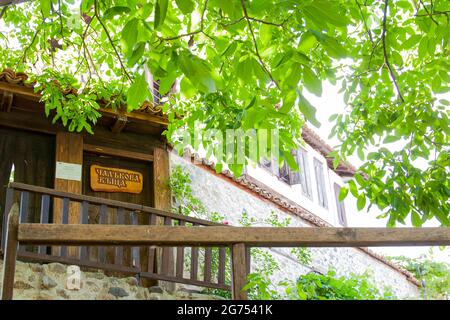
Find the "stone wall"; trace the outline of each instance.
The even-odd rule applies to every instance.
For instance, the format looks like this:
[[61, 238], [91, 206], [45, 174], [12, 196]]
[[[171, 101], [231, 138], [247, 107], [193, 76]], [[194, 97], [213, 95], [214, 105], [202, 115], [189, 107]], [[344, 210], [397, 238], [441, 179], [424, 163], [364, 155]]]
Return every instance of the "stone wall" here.
[[[67, 272], [67, 266], [57, 263], [44, 264], [28, 263], [17, 261], [16, 272], [14, 286], [13, 299], [22, 300], [213, 300], [222, 299], [219, 297], [202, 294], [195, 290], [180, 287], [177, 291], [170, 293], [166, 292], [160, 287], [154, 287], [146, 288], [139, 286], [136, 278], [132, 277], [123, 278], [111, 277], [106, 276], [103, 272], [81, 272], [81, 286], [79, 290], [69, 290], [67, 284], [68, 273]], [[1, 287], [3, 267], [3, 261], [0, 260], [0, 287]]]
[[[277, 259], [282, 271], [277, 274], [275, 281], [286, 278], [295, 279], [299, 274], [313, 270], [325, 272], [330, 268], [334, 268], [338, 275], [346, 275], [352, 272], [360, 274], [366, 271], [371, 273], [378, 287], [382, 290], [388, 285], [399, 298], [408, 298], [417, 297], [419, 293], [417, 286], [408, 280], [404, 274], [356, 248], [311, 248], [313, 262], [311, 266], [300, 265], [298, 261], [290, 255], [290, 251], [286, 249], [272, 249], [273, 256]], [[193, 195], [200, 199], [209, 210], [218, 212], [226, 217], [231, 224], [238, 225], [243, 212], [260, 220], [275, 212], [280, 218], [291, 217], [292, 221], [291, 226], [309, 226], [299, 217], [280, 209], [270, 201], [261, 198], [232, 183], [228, 180], [212, 173], [211, 171], [195, 165], [171, 152], [171, 167], [180, 165], [189, 173], [192, 180]]]

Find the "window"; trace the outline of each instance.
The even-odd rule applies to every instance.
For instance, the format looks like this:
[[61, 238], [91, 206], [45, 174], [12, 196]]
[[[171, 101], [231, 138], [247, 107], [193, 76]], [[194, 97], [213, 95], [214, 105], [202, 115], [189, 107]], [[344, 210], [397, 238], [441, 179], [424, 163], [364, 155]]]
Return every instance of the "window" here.
[[336, 201], [337, 211], [339, 224], [343, 226], [347, 226], [347, 223], [345, 210], [345, 206], [343, 201], [339, 201], [339, 196], [341, 188], [338, 184], [334, 183], [334, 189]]
[[320, 161], [315, 158], [314, 159], [314, 168], [317, 186], [318, 199], [319, 205], [325, 208], [328, 208], [328, 205], [326, 192], [324, 174], [323, 169], [323, 165]]
[[260, 162], [260, 166], [278, 177], [279, 171], [278, 165], [274, 159], [270, 160], [266, 158], [262, 158]]
[[310, 178], [310, 174], [308, 162], [307, 153], [304, 149], [299, 149], [297, 155], [297, 160], [299, 167], [300, 170], [299, 175], [299, 182], [301, 185], [302, 190], [302, 194], [310, 199], [312, 199], [312, 191]]

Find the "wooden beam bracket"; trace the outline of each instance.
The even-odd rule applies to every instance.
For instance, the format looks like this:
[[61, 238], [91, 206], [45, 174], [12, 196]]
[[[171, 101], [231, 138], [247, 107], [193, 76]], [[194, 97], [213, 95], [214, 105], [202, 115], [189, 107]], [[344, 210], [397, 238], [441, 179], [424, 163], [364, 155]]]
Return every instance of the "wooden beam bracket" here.
[[12, 92], [7, 91], [3, 91], [3, 94], [0, 103], [0, 111], [5, 112], [10, 112], [11, 110], [14, 96]]
[[115, 122], [110, 128], [112, 132], [116, 134], [121, 132], [125, 127], [127, 125], [128, 119], [127, 115], [126, 115], [122, 113], [118, 113]]

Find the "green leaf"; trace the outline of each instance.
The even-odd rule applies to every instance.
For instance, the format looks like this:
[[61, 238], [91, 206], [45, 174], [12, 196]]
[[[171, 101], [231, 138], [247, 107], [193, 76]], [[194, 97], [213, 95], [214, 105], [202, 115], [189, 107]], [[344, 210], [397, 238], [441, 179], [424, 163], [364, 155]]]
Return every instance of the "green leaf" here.
[[305, 119], [312, 123], [315, 127], [320, 127], [320, 123], [316, 118], [316, 108], [310, 104], [310, 103], [304, 96], [300, 94], [299, 104], [299, 108], [300, 112], [304, 115]]
[[128, 60], [128, 65], [129, 67], [133, 67], [140, 59], [143, 55], [145, 50], [145, 44], [146, 43], [140, 42], [133, 51], [131, 56]]
[[195, 2], [192, 0], [177, 0], [175, 1], [179, 9], [182, 11], [184, 15], [188, 15], [192, 13], [195, 8]]
[[317, 76], [310, 68], [305, 66], [303, 69], [303, 78], [305, 87], [312, 93], [318, 96], [321, 96], [322, 92], [322, 83], [320, 79]]
[[164, 24], [164, 22], [166, 17], [169, 1], [170, 0], [157, 0], [155, 8], [154, 27], [156, 29]]
[[357, 187], [354, 181], [355, 180], [349, 180], [348, 185], [349, 185], [349, 189], [352, 195], [356, 198], [358, 198], [358, 194]]
[[344, 201], [344, 200], [348, 194], [349, 189], [345, 187], [341, 187], [340, 190], [339, 196], [338, 198], [340, 202]]
[[310, 32], [307, 32], [302, 35], [302, 36], [298, 46], [298, 50], [302, 52], [306, 53], [316, 45], [317, 41], [316, 37]]
[[357, 203], [357, 209], [360, 211], [365, 207], [366, 203], [366, 198], [364, 194], [362, 193], [358, 196]]
[[383, 141], [383, 143], [387, 144], [388, 143], [392, 143], [397, 141], [401, 139], [401, 136], [398, 136], [390, 135], [386, 137]]
[[414, 211], [411, 214], [411, 220], [414, 227], [420, 227], [422, 225], [422, 221], [420, 216], [419, 215], [419, 214]]
[[358, 157], [361, 161], [364, 161], [365, 160], [365, 156], [364, 151], [362, 147], [358, 147], [357, 149], [357, 153]]
[[127, 93], [127, 110], [129, 111], [134, 110], [141, 106], [144, 101], [150, 96], [150, 93], [148, 85], [145, 79], [145, 75], [143, 74], [137, 76], [134, 80]]
[[336, 155], [333, 160], [333, 166], [334, 170], [336, 170], [340, 163], [340, 156], [338, 155]]
[[114, 7], [108, 8], [105, 12], [103, 16], [104, 19], [110, 19], [118, 15], [121, 15], [125, 13], [128, 13], [132, 10], [128, 7], [124, 6], [116, 6]]
[[122, 30], [121, 35], [122, 42], [124, 43], [124, 50], [129, 53], [131, 54], [134, 47], [136, 43], [138, 34], [136, 31], [138, 26], [138, 19], [135, 18], [131, 20], [127, 22], [127, 23]]
[[51, 12], [51, 0], [40, 0], [40, 8], [44, 17], [49, 17]]

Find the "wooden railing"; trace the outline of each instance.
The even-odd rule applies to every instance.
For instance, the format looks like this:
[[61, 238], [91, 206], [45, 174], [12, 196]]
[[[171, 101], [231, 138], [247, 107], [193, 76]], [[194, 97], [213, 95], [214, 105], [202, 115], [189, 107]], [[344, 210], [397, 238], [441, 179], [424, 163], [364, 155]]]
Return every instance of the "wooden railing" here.
[[[15, 268], [18, 251], [24, 245], [37, 246], [76, 246], [82, 249], [91, 246], [108, 246], [142, 248], [152, 248], [156, 246], [184, 248], [192, 246], [190, 277], [185, 279], [182, 265], [178, 262], [184, 260], [183, 250], [178, 250], [176, 255], [183, 258], [176, 261], [177, 266], [176, 271], [179, 277], [149, 272], [140, 272], [144, 277], [157, 275], [160, 279], [214, 287], [229, 288], [224, 284], [225, 260], [224, 249], [228, 247], [231, 251], [231, 291], [234, 299], [246, 299], [247, 295], [244, 289], [250, 263], [248, 250], [252, 247], [333, 247], [450, 245], [450, 228], [315, 228], [309, 227], [291, 228], [257, 227], [231, 227], [209, 223], [202, 227], [199, 220], [138, 206], [83, 196], [75, 196], [46, 189], [14, 184], [10, 189], [21, 190], [20, 210], [12, 210], [8, 217], [7, 228], [3, 242], [4, 246], [4, 263], [2, 299], [12, 299]], [[27, 192], [33, 192], [63, 199], [63, 222], [67, 222], [68, 200], [81, 202], [82, 222], [86, 222], [86, 203], [109, 206], [135, 212], [139, 210], [164, 218], [164, 225], [131, 225], [75, 224], [48, 224], [43, 221], [39, 223], [26, 223]], [[192, 261], [198, 261], [198, 255], [195, 247], [219, 248], [220, 255], [217, 282], [208, 282], [212, 273], [211, 250], [204, 251], [204, 280], [197, 280], [199, 265]], [[12, 207], [13, 197], [8, 190], [8, 206]], [[93, 265], [108, 268], [111, 264]], [[163, 252], [162, 265], [167, 257]], [[118, 270], [123, 271], [125, 267], [118, 265]], [[50, 207], [43, 204], [41, 210]], [[78, 264], [86, 262], [83, 260], [77, 260]], [[43, 203], [50, 203], [49, 200], [42, 200]], [[176, 226], [174, 220], [180, 221]]]
[[[108, 246], [82, 246], [78, 247], [39, 245], [19, 245], [18, 258], [42, 262], [58, 262], [66, 264], [74, 264], [84, 267], [99, 269], [117, 273], [135, 275], [140, 278], [160, 280], [220, 289], [230, 290], [230, 284], [226, 282], [225, 272], [230, 258], [230, 252], [226, 247], [196, 246], [165, 246], [161, 247], [151, 246], [113, 246], [111, 242]], [[180, 215], [145, 206], [106, 199], [62, 192], [51, 189], [17, 183], [11, 183], [7, 191], [2, 233], [1, 250], [5, 253], [6, 239], [6, 222], [7, 216], [14, 203], [19, 203], [19, 211], [20, 223], [38, 223], [44, 225], [55, 222], [65, 225], [74, 220], [70, 215], [77, 214], [79, 224], [86, 225], [98, 224], [103, 225], [127, 225], [132, 226], [143, 225], [186, 226], [198, 228], [222, 225], [193, 217]], [[55, 216], [60, 217], [60, 221], [53, 221]]]

